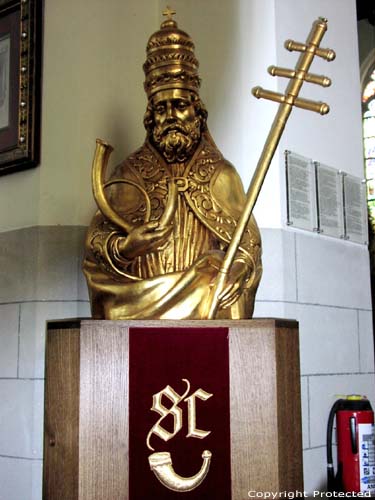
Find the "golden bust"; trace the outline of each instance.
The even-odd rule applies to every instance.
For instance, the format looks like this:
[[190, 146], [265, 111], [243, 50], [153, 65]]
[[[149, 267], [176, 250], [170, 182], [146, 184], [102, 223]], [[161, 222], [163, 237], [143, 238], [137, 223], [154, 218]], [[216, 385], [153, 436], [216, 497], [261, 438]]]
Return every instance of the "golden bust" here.
[[[245, 195], [241, 181], [235, 169], [220, 153], [207, 128], [207, 112], [198, 95], [200, 83], [193, 42], [187, 34], [179, 29], [175, 20], [170, 18], [163, 22], [160, 29], [150, 37], [147, 47], [147, 58], [144, 67], [146, 77], [144, 86], [148, 97], [148, 105], [144, 120], [147, 135], [144, 144], [115, 169], [108, 182], [104, 181], [106, 165], [112, 148], [98, 140], [93, 169], [93, 192], [99, 208], [89, 228], [85, 245], [84, 272], [88, 281], [93, 318], [103, 319], [207, 319], [206, 301], [245, 203]], [[260, 235], [255, 220], [251, 218], [227, 278], [225, 290], [221, 293], [217, 318], [252, 318], [255, 295], [262, 272]]]

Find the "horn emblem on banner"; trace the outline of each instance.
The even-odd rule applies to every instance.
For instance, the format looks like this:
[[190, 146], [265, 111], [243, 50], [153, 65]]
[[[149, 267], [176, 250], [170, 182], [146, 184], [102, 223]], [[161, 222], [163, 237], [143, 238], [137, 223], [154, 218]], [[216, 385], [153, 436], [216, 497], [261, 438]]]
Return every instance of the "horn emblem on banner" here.
[[171, 456], [169, 452], [156, 452], [149, 456], [149, 462], [151, 469], [162, 484], [171, 490], [179, 492], [191, 491], [201, 484], [205, 478], [209, 470], [212, 453], [208, 450], [206, 450], [202, 453], [203, 463], [201, 468], [198, 473], [190, 477], [182, 477], [174, 471]]
[[[182, 379], [185, 383], [187, 387], [185, 391], [182, 395], [178, 394], [172, 387], [168, 385], [161, 391], [153, 395], [153, 405], [151, 409], [161, 415], [148, 434], [146, 442], [149, 449], [154, 450], [149, 441], [154, 434], [165, 441], [172, 439], [182, 428], [182, 410], [178, 405], [184, 400], [188, 405], [188, 432], [187, 437], [194, 437], [199, 439], [203, 439], [209, 435], [211, 431], [206, 431], [196, 428], [196, 398], [205, 401], [213, 395], [201, 389], [196, 390], [191, 396], [186, 397], [190, 390], [190, 382], [186, 379]], [[152, 453], [148, 458], [151, 469], [157, 478], [163, 485], [172, 490], [180, 492], [193, 490], [203, 482], [209, 470], [212, 454], [208, 449], [202, 452], [203, 463], [199, 472], [191, 477], [182, 477], [174, 471], [170, 452], [165, 451]], [[173, 433], [167, 430], [160, 424], [168, 416], [173, 416]], [[164, 397], [172, 403], [171, 407], [167, 407], [161, 402]]]

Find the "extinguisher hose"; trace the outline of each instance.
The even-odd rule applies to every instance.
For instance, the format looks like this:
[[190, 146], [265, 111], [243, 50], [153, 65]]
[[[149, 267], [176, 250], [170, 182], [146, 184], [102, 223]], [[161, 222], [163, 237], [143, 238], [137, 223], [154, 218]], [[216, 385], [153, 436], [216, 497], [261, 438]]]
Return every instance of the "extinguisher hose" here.
[[342, 399], [338, 399], [333, 405], [330, 411], [328, 419], [327, 430], [326, 446], [327, 460], [327, 491], [331, 492], [335, 491], [335, 482], [333, 462], [332, 453], [332, 442], [333, 424], [336, 412], [338, 408], [342, 405], [343, 401]]

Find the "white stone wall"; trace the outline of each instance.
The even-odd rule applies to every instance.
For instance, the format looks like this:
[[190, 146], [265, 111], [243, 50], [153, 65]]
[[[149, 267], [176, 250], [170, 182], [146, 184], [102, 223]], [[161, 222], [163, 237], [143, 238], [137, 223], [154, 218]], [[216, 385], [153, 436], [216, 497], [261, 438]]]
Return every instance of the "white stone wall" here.
[[295, 230], [262, 229], [265, 268], [257, 299], [254, 317], [283, 317], [299, 320], [301, 383], [305, 489], [308, 493], [326, 486], [326, 428], [329, 411], [333, 403], [341, 394], [365, 394], [375, 404], [374, 365], [374, 353], [368, 255], [366, 246]]
[[0, 500], [42, 500], [43, 417], [44, 411], [44, 361], [46, 320], [51, 319], [86, 317], [90, 315], [87, 293], [80, 267], [85, 229], [80, 227], [34, 227], [0, 234], [0, 337], [1, 341], [0, 360]]

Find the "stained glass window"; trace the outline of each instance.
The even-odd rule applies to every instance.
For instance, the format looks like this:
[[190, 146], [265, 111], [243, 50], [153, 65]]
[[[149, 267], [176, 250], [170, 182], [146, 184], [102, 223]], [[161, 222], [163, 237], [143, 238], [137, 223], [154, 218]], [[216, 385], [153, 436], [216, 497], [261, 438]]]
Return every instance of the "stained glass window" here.
[[371, 74], [362, 94], [363, 110], [363, 126], [364, 146], [365, 168], [367, 183], [367, 196], [370, 215], [375, 221], [375, 68]]

